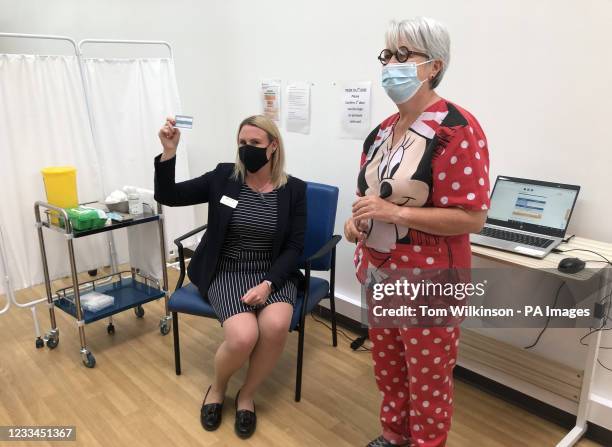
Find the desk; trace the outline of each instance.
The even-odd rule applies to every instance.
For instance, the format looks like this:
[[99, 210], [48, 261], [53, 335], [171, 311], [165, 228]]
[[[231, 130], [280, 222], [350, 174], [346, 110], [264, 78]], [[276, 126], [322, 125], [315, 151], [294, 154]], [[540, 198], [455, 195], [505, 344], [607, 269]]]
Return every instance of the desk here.
[[[604, 260], [595, 254], [584, 251], [572, 251], [568, 253], [551, 253], [543, 259], [537, 259], [514, 253], [476, 245], [472, 245], [472, 254], [477, 257], [491, 260], [514, 266], [540, 270], [545, 269], [549, 272], [555, 271], [558, 276], [578, 280], [587, 280], [607, 266], [604, 262], [588, 262]], [[599, 349], [602, 335], [602, 331], [598, 331], [585, 340], [589, 343], [588, 353], [586, 358], [575, 427], [558, 443], [556, 447], [564, 447], [573, 446], [587, 430], [587, 422], [589, 406], [592, 401], [605, 402], [607, 399], [591, 394], [591, 388], [597, 363]], [[562, 243], [558, 248], [562, 250], [578, 249], [595, 251], [612, 261], [612, 244], [578, 237], [574, 237], [567, 243]], [[576, 274], [564, 274], [555, 270], [560, 260], [567, 257], [577, 257], [587, 262], [586, 269]], [[602, 297], [606, 295], [606, 288], [604, 287]]]

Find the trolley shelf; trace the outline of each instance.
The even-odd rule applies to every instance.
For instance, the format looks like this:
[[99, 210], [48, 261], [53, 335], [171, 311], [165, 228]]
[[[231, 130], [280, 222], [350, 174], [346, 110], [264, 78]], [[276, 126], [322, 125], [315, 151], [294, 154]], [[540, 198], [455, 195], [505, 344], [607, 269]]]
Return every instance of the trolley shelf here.
[[[160, 214], [145, 213], [144, 214], [133, 216], [132, 220], [120, 222], [113, 221], [99, 228], [88, 230], [72, 230], [72, 235], [74, 238], [78, 238], [113, 230], [132, 226], [148, 222], [160, 220]], [[66, 233], [66, 230], [58, 225], [53, 224], [48, 221], [43, 221], [41, 226], [62, 233]], [[62, 219], [61, 215], [58, 219]]]
[[[95, 287], [95, 291], [114, 296], [114, 304], [96, 312], [87, 311], [83, 309], [83, 319], [85, 323], [90, 323], [108, 317], [117, 313], [160, 298], [164, 296], [164, 292], [159, 289], [135, 280], [128, 278], [121, 281]], [[77, 314], [75, 304], [71, 301], [74, 299], [73, 295], [67, 295], [67, 298], [61, 297], [55, 301], [55, 306], [76, 318]]]

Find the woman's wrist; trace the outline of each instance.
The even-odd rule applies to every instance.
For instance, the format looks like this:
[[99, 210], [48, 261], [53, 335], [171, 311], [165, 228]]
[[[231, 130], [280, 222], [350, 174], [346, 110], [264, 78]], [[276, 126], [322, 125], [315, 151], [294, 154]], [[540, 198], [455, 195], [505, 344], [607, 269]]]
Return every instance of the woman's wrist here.
[[168, 150], [164, 149], [164, 150], [161, 157], [160, 156], [160, 161], [165, 161], [172, 158], [176, 155], [176, 149], [174, 150]]
[[391, 223], [398, 225], [407, 226], [411, 226], [412, 207], [397, 206], [398, 209], [397, 212], [393, 213], [391, 219]]
[[273, 291], [273, 283], [269, 280], [264, 280], [263, 282], [267, 285], [270, 295]]

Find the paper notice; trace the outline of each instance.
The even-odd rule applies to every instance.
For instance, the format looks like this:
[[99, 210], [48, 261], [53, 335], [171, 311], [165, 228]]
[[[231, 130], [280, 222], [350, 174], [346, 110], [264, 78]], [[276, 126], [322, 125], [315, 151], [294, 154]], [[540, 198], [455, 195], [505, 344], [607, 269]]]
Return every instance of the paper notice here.
[[362, 139], [366, 137], [371, 129], [370, 128], [371, 92], [371, 81], [364, 81], [362, 82], [345, 82], [339, 83], [340, 89], [341, 114], [340, 119], [340, 138], [353, 139]]
[[291, 82], [287, 88], [287, 125], [286, 127], [288, 131], [306, 134], [310, 133], [310, 83], [306, 82]]
[[265, 80], [261, 82], [262, 96], [262, 109], [264, 115], [272, 120], [278, 125], [280, 125], [281, 109], [280, 95], [281, 93], [281, 80]]

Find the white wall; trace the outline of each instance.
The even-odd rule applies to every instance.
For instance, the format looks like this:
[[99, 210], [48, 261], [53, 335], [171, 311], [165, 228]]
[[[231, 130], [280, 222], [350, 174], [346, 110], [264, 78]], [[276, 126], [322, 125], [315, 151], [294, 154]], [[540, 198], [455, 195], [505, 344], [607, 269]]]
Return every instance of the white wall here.
[[[475, 0], [433, 2], [390, 0], [381, 2], [344, 0], [299, 2], [234, 0], [213, 2], [141, 0], [96, 2], [79, 0], [15, 2], [0, 0], [0, 31], [63, 34], [79, 39], [90, 37], [169, 40], [174, 46], [178, 81], [185, 113], [195, 115], [194, 127], [189, 136], [189, 159], [193, 177], [213, 167], [219, 162], [234, 159], [236, 126], [243, 117], [260, 111], [258, 81], [267, 77], [312, 81], [312, 133], [307, 136], [283, 132], [287, 146], [289, 172], [304, 179], [338, 185], [341, 190], [336, 232], [341, 233], [343, 221], [349, 216], [362, 142], [335, 138], [336, 98], [334, 80], [373, 80], [373, 126], [395, 110], [379, 86], [380, 66], [376, 58], [384, 44], [384, 31], [389, 19], [423, 15], [435, 17], [448, 24], [452, 39], [452, 62], [438, 93], [470, 110], [479, 120], [489, 139], [492, 178], [501, 174], [580, 184], [582, 188], [569, 232], [596, 239], [612, 241], [609, 175], [612, 157], [607, 133], [612, 72], [608, 31], [612, 22], [612, 6], [608, 0], [577, 1]], [[551, 331], [544, 336], [538, 352], [580, 368], [585, 351], [577, 342], [580, 331]], [[338, 254], [338, 292], [344, 300], [338, 307], [355, 317], [360, 293], [352, 271], [352, 245], [342, 242]], [[597, 369], [597, 391], [612, 399], [612, 373]], [[497, 337], [523, 346], [533, 335], [532, 331], [498, 332]], [[592, 421], [612, 429], [612, 411], [595, 407]], [[502, 377], [509, 384], [569, 410], [574, 407]], [[0, 40], [0, 52], [26, 51], [21, 43]], [[611, 351], [602, 351], [601, 360], [612, 365]], [[612, 338], [607, 333], [603, 344], [612, 345]], [[199, 209], [199, 217], [205, 221], [205, 209]], [[41, 44], [29, 44], [28, 48], [41, 48]]]

